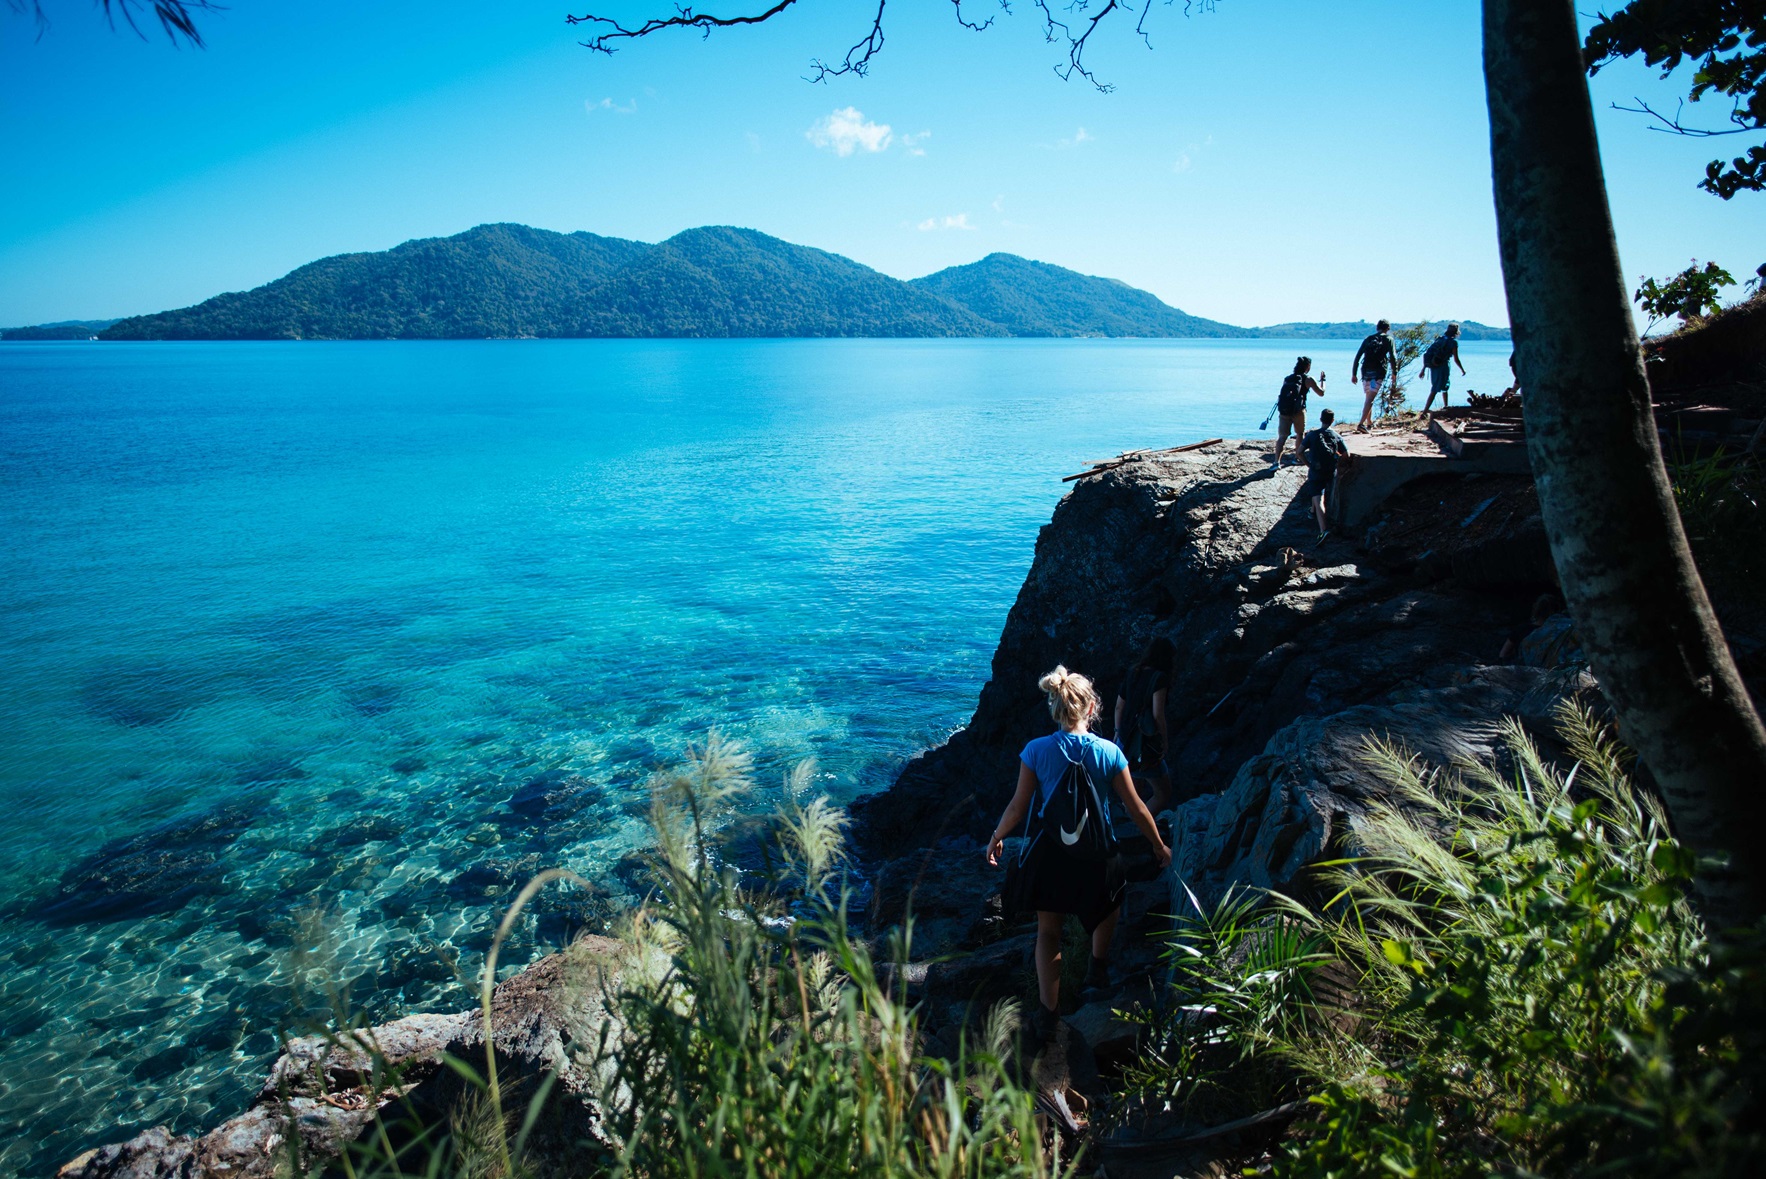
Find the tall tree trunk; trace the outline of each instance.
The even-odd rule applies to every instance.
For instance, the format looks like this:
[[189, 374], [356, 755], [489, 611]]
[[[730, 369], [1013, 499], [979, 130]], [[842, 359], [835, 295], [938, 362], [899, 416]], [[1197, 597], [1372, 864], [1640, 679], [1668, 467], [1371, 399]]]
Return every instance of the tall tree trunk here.
[[1655, 776], [1680, 839], [1701, 853], [1725, 853], [1728, 866], [1702, 873], [1699, 884], [1707, 916], [1718, 926], [1751, 922], [1763, 912], [1766, 834], [1766, 734], [1738, 675], [1692, 560], [1664, 467], [1611, 224], [1573, 0], [1484, 0], [1484, 59], [1501, 257], [1525, 407], [1529, 454], [1554, 561], [1587, 658], [1618, 718], [1620, 731]]

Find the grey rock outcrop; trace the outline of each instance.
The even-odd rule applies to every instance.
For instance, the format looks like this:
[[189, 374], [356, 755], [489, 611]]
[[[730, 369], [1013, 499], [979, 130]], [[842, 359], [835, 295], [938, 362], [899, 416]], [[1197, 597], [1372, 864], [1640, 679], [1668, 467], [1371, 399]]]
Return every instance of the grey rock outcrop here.
[[[978, 841], [990, 831], [1014, 784], [1016, 754], [1026, 741], [1051, 729], [1036, 679], [1059, 662], [1095, 678], [1109, 707], [1136, 651], [1155, 635], [1170, 638], [1182, 655], [1169, 696], [1176, 794], [1180, 800], [1237, 791], [1249, 797], [1268, 773], [1245, 766], [1261, 757], [1310, 764], [1318, 753], [1346, 765], [1364, 733], [1403, 724], [1399, 704], [1439, 690], [1442, 714], [1404, 729], [1425, 742], [1435, 723], [1462, 725], [1482, 707], [1492, 719], [1526, 692], [1496, 675], [1477, 696], [1467, 678], [1495, 661], [1501, 643], [1551, 576], [1549, 567], [1528, 556], [1508, 579], [1455, 575], [1453, 555], [1464, 548], [1532, 550], [1536, 517], [1519, 501], [1472, 533], [1443, 521], [1448, 538], [1395, 539], [1394, 512], [1421, 510], [1409, 502], [1375, 513], [1364, 531], [1320, 540], [1301, 494], [1301, 470], [1272, 471], [1262, 443], [1230, 442], [1197, 451], [1141, 458], [1077, 483], [1039, 535], [1034, 564], [1009, 615], [974, 717], [966, 728], [909, 764], [893, 787], [854, 806], [860, 840], [876, 859], [898, 861], [911, 850], [959, 835]], [[1459, 496], [1531, 495], [1487, 478]], [[1458, 509], [1432, 484], [1427, 506], [1445, 514]], [[1312, 727], [1271, 742], [1303, 717]], [[1371, 550], [1361, 539], [1384, 533], [1389, 539]], [[1295, 840], [1290, 856], [1318, 850]], [[1268, 834], [1270, 855], [1288, 837]]]
[[[390, 1119], [398, 1105], [445, 1119], [466, 1091], [465, 1081], [443, 1062], [450, 1055], [483, 1071], [485, 1064], [482, 1014], [474, 1011], [443, 1015], [416, 1014], [353, 1034], [294, 1039], [274, 1064], [250, 1109], [200, 1137], [180, 1136], [156, 1126], [127, 1141], [86, 1152], [61, 1168], [57, 1179], [195, 1179], [220, 1176], [255, 1179], [305, 1172], [336, 1160], [384, 1112]], [[592, 1069], [598, 1033], [610, 1020], [602, 998], [617, 978], [621, 945], [607, 938], [582, 938], [567, 951], [545, 957], [497, 986], [492, 995], [491, 1023], [500, 1075], [511, 1101], [525, 1107], [525, 1086], [549, 1071], [558, 1075], [563, 1094], [549, 1101], [531, 1140], [535, 1159], [565, 1159], [576, 1144], [597, 1136]]]

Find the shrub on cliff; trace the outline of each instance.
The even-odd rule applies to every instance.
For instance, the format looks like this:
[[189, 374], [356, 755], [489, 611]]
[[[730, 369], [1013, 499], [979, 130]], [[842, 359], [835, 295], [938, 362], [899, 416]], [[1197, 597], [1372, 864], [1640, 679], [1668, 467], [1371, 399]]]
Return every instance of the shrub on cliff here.
[[[1173, 946], [1179, 981], [1201, 1000], [1174, 1006], [1165, 1039], [1207, 1042], [1187, 1059], [1223, 1074], [1260, 1077], [1265, 1099], [1309, 1092], [1318, 1115], [1273, 1163], [1275, 1176], [1727, 1175], [1758, 1174], [1766, 1157], [1760, 1114], [1766, 1055], [1766, 976], [1758, 938], [1738, 935], [1715, 947], [1685, 899], [1694, 864], [1669, 833], [1658, 801], [1629, 781], [1620, 751], [1585, 711], [1564, 711], [1562, 739], [1578, 763], [1570, 774], [1558, 774], [1515, 722], [1506, 724], [1507, 777], [1482, 766], [1431, 772], [1395, 748], [1374, 745], [1369, 754], [1397, 788], [1403, 807], [1375, 807], [1356, 830], [1366, 854], [1325, 870], [1340, 888], [1321, 919], [1286, 898], [1273, 897], [1261, 923], [1240, 912], [1229, 923], [1243, 945], [1224, 961], [1200, 970], [1196, 952], [1222, 920], [1194, 924]], [[1213, 1077], [1162, 1077], [1167, 1093], [1206, 1094]]]

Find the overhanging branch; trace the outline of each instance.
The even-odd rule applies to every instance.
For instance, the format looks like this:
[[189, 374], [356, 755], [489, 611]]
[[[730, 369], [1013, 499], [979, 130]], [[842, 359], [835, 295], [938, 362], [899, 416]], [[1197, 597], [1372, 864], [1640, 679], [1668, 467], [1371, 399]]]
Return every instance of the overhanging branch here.
[[825, 82], [828, 78], [851, 74], [864, 78], [868, 73], [870, 62], [882, 48], [884, 43], [883, 18], [887, 0], [879, 0], [869, 33], [848, 50], [841, 65], [832, 68], [819, 59], [812, 61], [811, 67], [814, 72], [808, 80], [815, 82]]
[[1748, 124], [1746, 113], [1738, 108], [1731, 112], [1731, 121], [1738, 125], [1728, 128], [1710, 128], [1688, 127], [1681, 122], [1684, 100], [1678, 102], [1676, 115], [1671, 118], [1656, 110], [1640, 98], [1636, 98], [1637, 106], [1629, 107], [1614, 103], [1612, 109], [1630, 113], [1642, 114], [1654, 119], [1663, 125], [1649, 129], [1689, 137], [1704, 138], [1749, 133], [1760, 129]]
[[[1147, 24], [1154, 0], [1101, 0], [1102, 6], [1092, 13], [1091, 6], [1100, 0], [1072, 0], [1064, 10], [1069, 20], [1058, 18], [1052, 5], [1059, 0], [1033, 0], [1043, 19], [1044, 38], [1050, 43], [1066, 42], [1068, 58], [1054, 70], [1065, 81], [1077, 74], [1105, 94], [1115, 87], [1098, 79], [1085, 61], [1085, 51], [1098, 27], [1115, 12], [1136, 12], [1135, 33], [1150, 46]], [[777, 0], [769, 8], [748, 14], [722, 17], [677, 4], [674, 15], [649, 19], [632, 27], [615, 18], [592, 14], [566, 16], [570, 25], [589, 25], [598, 31], [582, 44], [595, 51], [611, 55], [620, 41], [637, 39], [670, 29], [695, 28], [707, 37], [713, 29], [761, 24], [796, 4], [799, 0]], [[816, 58], [811, 64], [810, 81], [819, 82], [845, 75], [865, 76], [885, 41], [883, 22], [887, 0], [879, 0], [867, 33], [850, 47], [837, 65]], [[977, 21], [965, 16], [961, 0], [951, 0], [957, 21], [964, 28], [978, 32], [991, 27], [996, 16]], [[1183, 15], [1214, 10], [1217, 0], [1183, 0]], [[1002, 13], [1012, 14], [1011, 0], [997, 0]], [[1163, 0], [1168, 7], [1177, 0]]]
[[687, 6], [677, 6], [675, 16], [651, 18], [638, 27], [628, 27], [615, 19], [592, 14], [565, 16], [570, 25], [585, 24], [604, 27], [606, 31], [599, 33], [583, 43], [586, 48], [606, 54], [614, 52], [614, 41], [644, 37], [666, 29], [681, 28], [698, 28], [707, 36], [715, 28], [759, 24], [781, 13], [795, 4], [798, 0], [779, 0], [769, 8], [756, 14], [723, 17], [697, 12]]

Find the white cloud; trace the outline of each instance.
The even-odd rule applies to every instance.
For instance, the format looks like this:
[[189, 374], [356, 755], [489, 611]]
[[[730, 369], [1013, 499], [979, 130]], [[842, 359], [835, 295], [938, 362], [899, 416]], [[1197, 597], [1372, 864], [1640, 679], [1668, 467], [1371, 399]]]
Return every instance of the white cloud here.
[[1179, 152], [1171, 170], [1176, 173], [1184, 173], [1190, 171], [1194, 165], [1196, 157], [1200, 156], [1204, 148], [1212, 145], [1213, 141], [1212, 136], [1208, 135], [1202, 144], [1191, 142], [1186, 145], [1185, 149]]
[[610, 97], [605, 97], [600, 100], [585, 100], [585, 110], [591, 115], [599, 111], [608, 111], [619, 114], [633, 114], [637, 109], [637, 104], [635, 98], [630, 99], [624, 104], [618, 103]]
[[932, 134], [928, 129], [916, 134], [906, 132], [900, 136], [900, 142], [911, 156], [924, 156], [926, 153], [924, 148], [918, 145], [930, 138]]
[[996, 213], [1003, 211], [1004, 194], [1000, 194], [995, 197], [991, 203], [991, 207]]
[[1094, 140], [1094, 136], [1081, 125], [1072, 137], [1060, 139], [1054, 146], [1058, 150], [1066, 150]]
[[937, 230], [974, 230], [978, 228], [969, 222], [969, 214], [965, 212], [960, 214], [929, 218], [919, 223], [916, 228], [924, 233]]
[[815, 147], [831, 150], [839, 157], [851, 156], [856, 150], [875, 154], [886, 149], [894, 139], [891, 126], [866, 120], [862, 112], [852, 106], [836, 110], [813, 125], [805, 135]]

